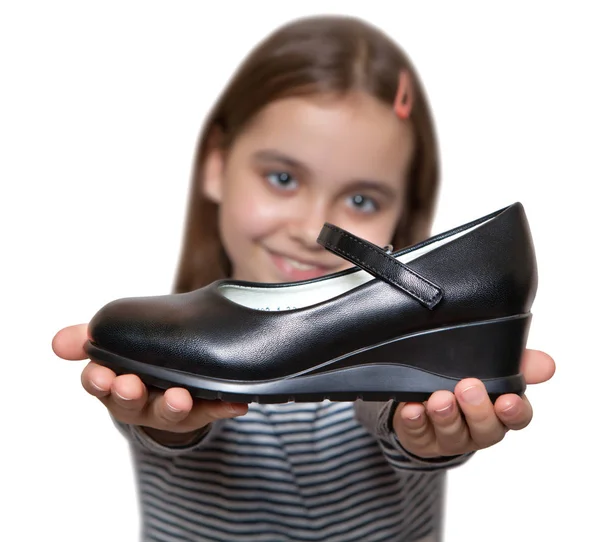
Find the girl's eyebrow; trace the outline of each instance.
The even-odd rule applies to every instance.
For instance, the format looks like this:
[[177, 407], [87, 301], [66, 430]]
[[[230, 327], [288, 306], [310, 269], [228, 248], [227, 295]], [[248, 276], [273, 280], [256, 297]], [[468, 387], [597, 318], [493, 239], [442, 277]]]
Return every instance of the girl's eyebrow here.
[[311, 173], [310, 168], [298, 160], [287, 155], [279, 151], [271, 149], [266, 149], [255, 152], [253, 156], [259, 160], [268, 161], [276, 161], [293, 168], [302, 170], [304, 172], [309, 174]]

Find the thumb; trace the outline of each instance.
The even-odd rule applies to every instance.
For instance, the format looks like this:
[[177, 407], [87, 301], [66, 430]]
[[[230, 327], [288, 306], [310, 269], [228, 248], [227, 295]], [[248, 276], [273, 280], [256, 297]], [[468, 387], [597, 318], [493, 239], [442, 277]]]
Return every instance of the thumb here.
[[81, 360], [89, 358], [83, 349], [84, 345], [88, 338], [87, 330], [88, 324], [79, 324], [64, 328], [57, 332], [53, 338], [52, 343], [52, 349], [58, 357], [68, 360]]
[[546, 353], [538, 350], [526, 349], [523, 354], [521, 368], [527, 384], [537, 384], [548, 381], [555, 374], [556, 366], [554, 359]]

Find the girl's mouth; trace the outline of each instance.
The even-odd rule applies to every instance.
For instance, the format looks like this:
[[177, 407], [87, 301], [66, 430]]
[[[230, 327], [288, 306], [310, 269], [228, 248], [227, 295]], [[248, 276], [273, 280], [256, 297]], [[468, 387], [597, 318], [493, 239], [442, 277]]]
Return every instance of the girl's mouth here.
[[330, 272], [330, 270], [324, 267], [317, 265], [299, 261], [295, 259], [277, 254], [271, 252], [271, 257], [282, 278], [286, 281], [301, 281], [319, 277], [324, 275]]
[[298, 270], [305, 271], [313, 270], [317, 268], [315, 265], [302, 263], [296, 260], [286, 257], [282, 257], [284, 261], [288, 263], [293, 268]]

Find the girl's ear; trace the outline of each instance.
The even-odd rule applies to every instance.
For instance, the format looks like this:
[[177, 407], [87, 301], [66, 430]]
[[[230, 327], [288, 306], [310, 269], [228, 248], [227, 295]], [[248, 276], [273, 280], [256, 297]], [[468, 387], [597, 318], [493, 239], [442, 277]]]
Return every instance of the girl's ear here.
[[221, 204], [223, 185], [224, 159], [223, 152], [217, 147], [213, 147], [207, 152], [203, 166], [203, 179], [202, 194], [215, 203]]
[[202, 167], [203, 186], [201, 188], [203, 195], [215, 203], [220, 204], [222, 199], [223, 186], [224, 180], [223, 180], [225, 165], [225, 154], [222, 148], [222, 134], [220, 129], [216, 126], [211, 129], [209, 136], [208, 147]]

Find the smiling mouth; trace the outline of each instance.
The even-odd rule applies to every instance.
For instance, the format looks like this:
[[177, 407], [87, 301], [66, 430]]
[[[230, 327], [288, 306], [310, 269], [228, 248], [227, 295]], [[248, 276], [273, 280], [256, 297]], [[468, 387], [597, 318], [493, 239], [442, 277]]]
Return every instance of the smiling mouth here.
[[323, 269], [322, 267], [310, 264], [303, 263], [288, 257], [282, 256], [282, 259], [289, 264], [292, 268], [303, 271], [308, 271], [318, 269]]
[[317, 263], [309, 263], [305, 261], [300, 261], [294, 258], [275, 252], [267, 251], [270, 253], [272, 260], [279, 271], [286, 280], [303, 280], [320, 277], [333, 271], [331, 267], [326, 267]]

